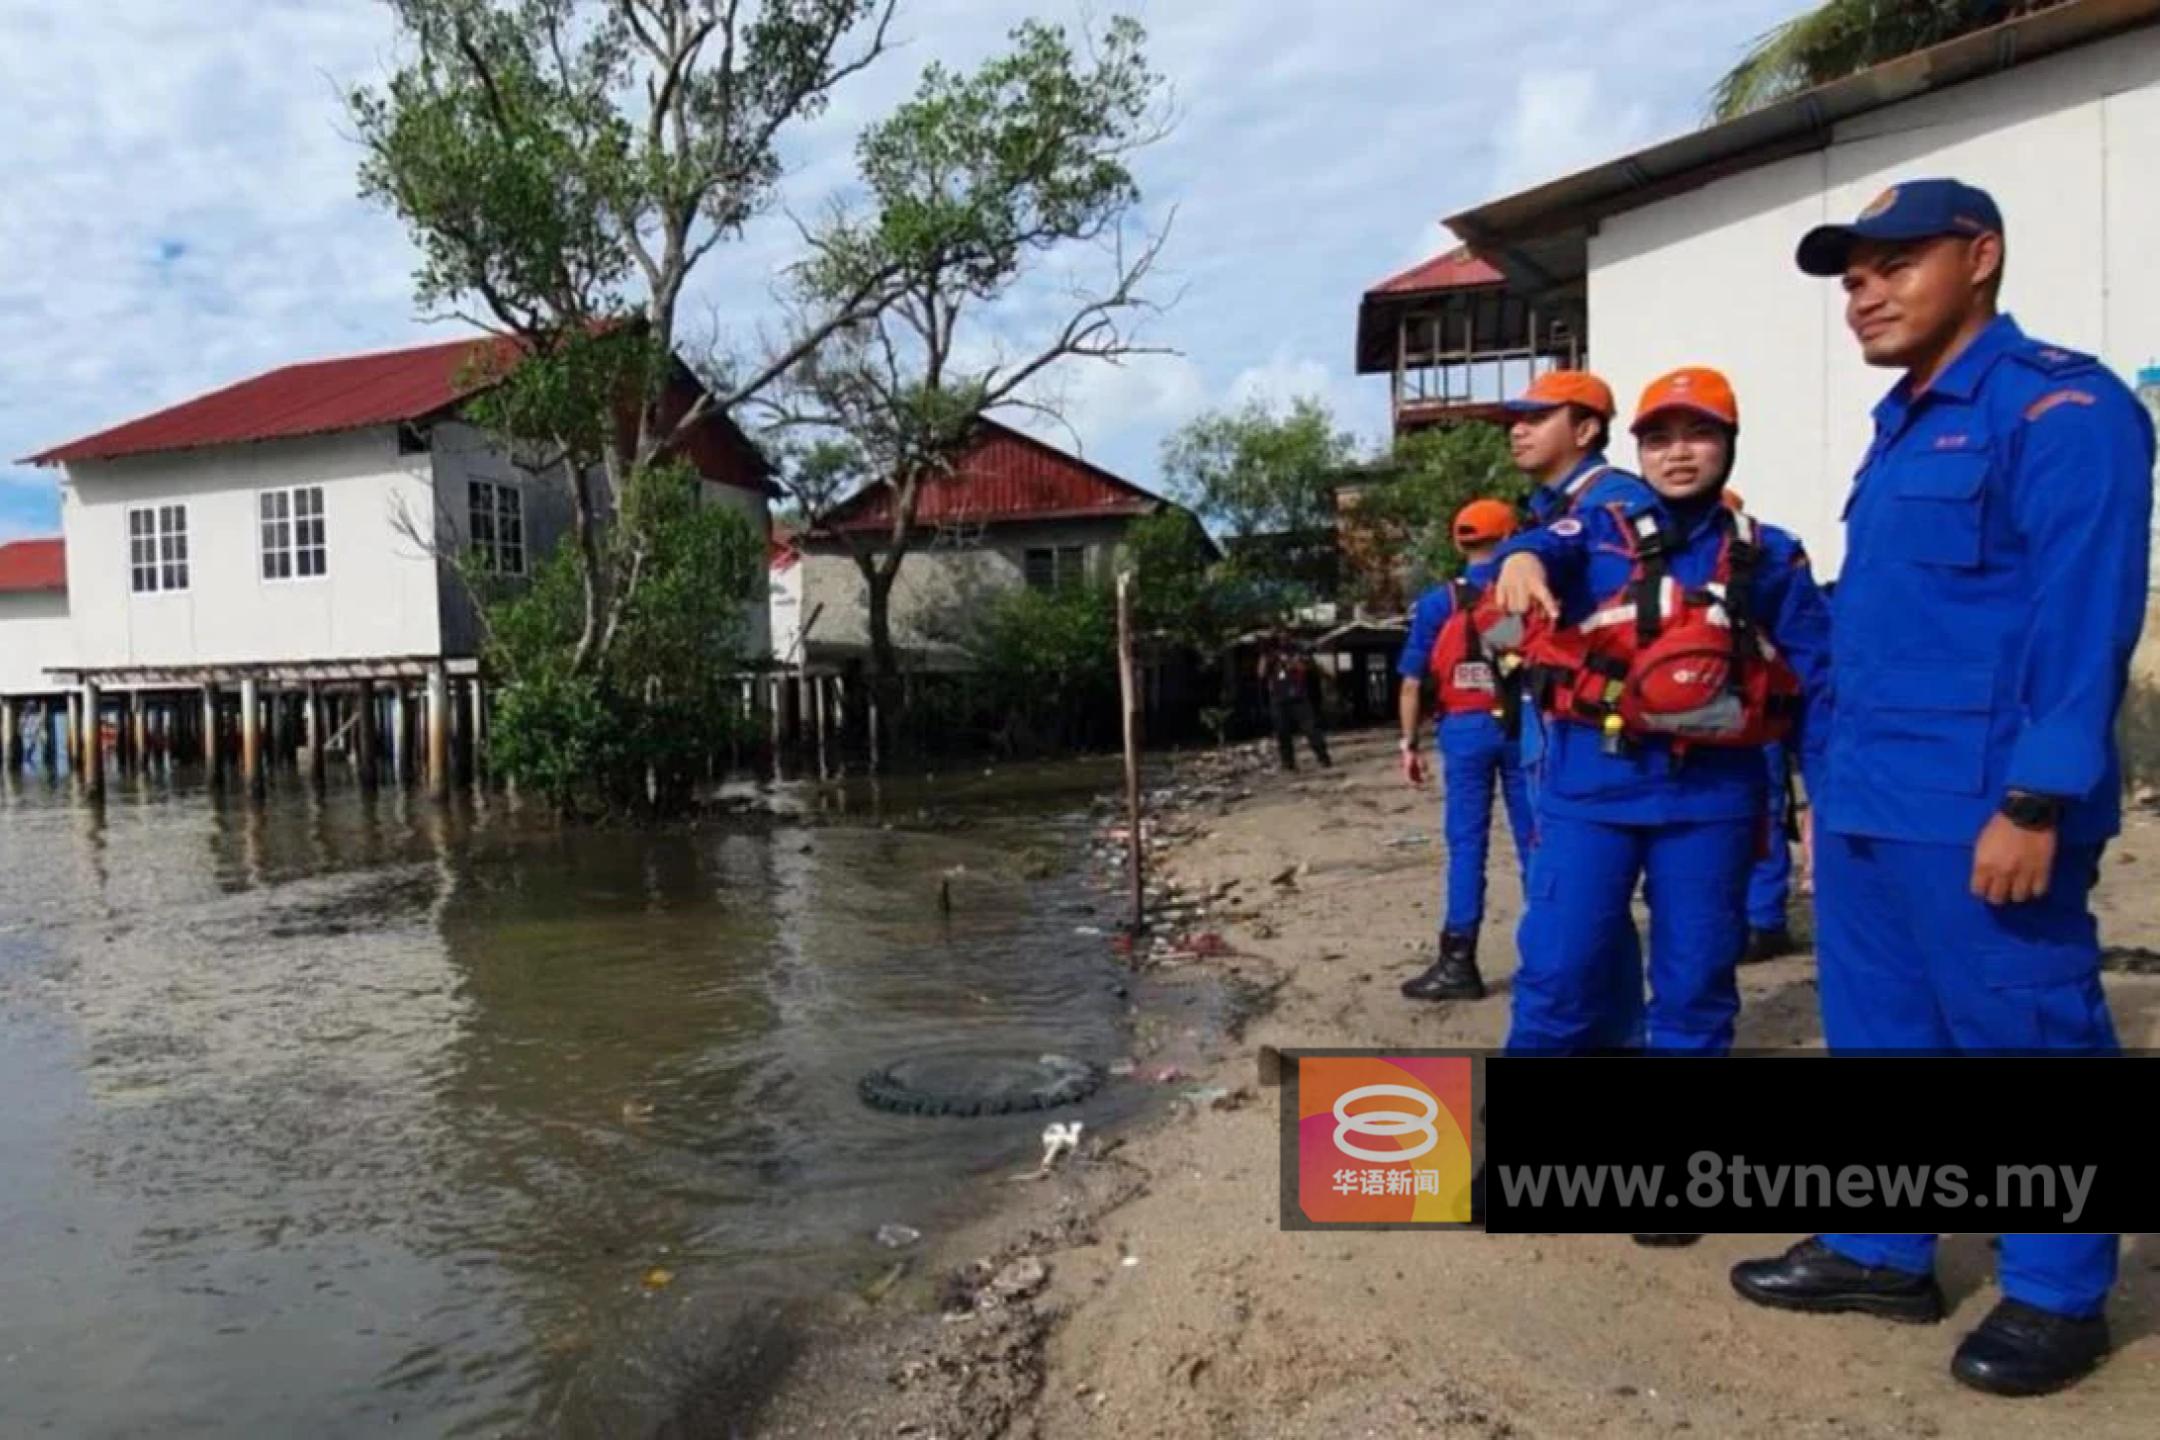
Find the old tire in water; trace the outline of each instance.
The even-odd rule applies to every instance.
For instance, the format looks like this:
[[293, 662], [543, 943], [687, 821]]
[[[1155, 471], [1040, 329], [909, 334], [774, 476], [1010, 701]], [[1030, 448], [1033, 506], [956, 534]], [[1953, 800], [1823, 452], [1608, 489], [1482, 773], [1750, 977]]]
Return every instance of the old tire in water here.
[[1105, 1081], [1102, 1067], [1066, 1056], [974, 1055], [910, 1057], [865, 1074], [858, 1082], [858, 1095], [873, 1108], [904, 1114], [974, 1117], [1014, 1114], [1054, 1108], [1078, 1102], [1095, 1092]]

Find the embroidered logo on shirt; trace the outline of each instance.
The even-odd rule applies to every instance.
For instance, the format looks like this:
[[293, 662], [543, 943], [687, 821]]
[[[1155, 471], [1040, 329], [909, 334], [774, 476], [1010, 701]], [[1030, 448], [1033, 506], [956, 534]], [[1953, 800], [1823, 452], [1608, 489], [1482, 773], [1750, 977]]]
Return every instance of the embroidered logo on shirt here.
[[2091, 406], [2097, 403], [2094, 395], [2085, 391], [2074, 389], [2063, 389], [2046, 394], [2028, 406], [2024, 413], [2024, 419], [2032, 422], [2051, 410], [2063, 404], [2074, 404], [2084, 406]]
[[1581, 520], [1569, 517], [1555, 521], [1550, 527], [1551, 533], [1559, 536], [1570, 537], [1583, 533], [1583, 526]]
[[1971, 438], [1968, 434], [1959, 433], [1937, 436], [1932, 443], [1934, 448], [1940, 450], [1966, 448], [1971, 442]]

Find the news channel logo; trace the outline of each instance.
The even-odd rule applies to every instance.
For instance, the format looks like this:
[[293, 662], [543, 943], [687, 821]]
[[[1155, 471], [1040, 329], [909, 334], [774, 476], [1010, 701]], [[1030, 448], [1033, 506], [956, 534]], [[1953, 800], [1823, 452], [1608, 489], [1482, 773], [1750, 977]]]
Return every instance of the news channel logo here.
[[1303, 1051], [1286, 1054], [1282, 1115], [1284, 1228], [1431, 1228], [1470, 1225], [1475, 1077], [1473, 1055]]

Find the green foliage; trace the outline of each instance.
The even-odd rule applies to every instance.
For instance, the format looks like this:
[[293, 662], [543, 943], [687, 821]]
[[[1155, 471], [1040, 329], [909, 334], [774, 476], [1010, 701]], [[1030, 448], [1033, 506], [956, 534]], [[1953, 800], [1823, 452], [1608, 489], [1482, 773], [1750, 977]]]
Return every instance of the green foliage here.
[[1232, 535], [1301, 534], [1332, 528], [1335, 519], [1332, 487], [1357, 452], [1353, 437], [1336, 429], [1331, 412], [1316, 398], [1299, 398], [1280, 414], [1257, 399], [1237, 410], [1209, 412], [1195, 418], [1165, 442], [1161, 456], [1165, 480], [1173, 496]]
[[1757, 39], [1742, 60], [1718, 82], [1711, 99], [1711, 120], [1723, 121], [1915, 51], [2003, 21], [2060, 4], [2064, 0], [1829, 0], [1778, 26]]
[[1505, 434], [1498, 426], [1476, 423], [1419, 430], [1401, 437], [1359, 502], [1355, 519], [1378, 543], [1401, 558], [1411, 592], [1460, 573], [1467, 561], [1452, 541], [1451, 521], [1459, 509], [1473, 500], [1492, 497], [1520, 505], [1528, 496], [1532, 483], [1513, 466]]
[[1120, 703], [1116, 656], [1116, 609], [1114, 588], [1098, 583], [1044, 590], [1025, 589], [1002, 592], [976, 612], [960, 638], [975, 666], [982, 699], [1005, 719], [1006, 748], [1023, 751], [1076, 747], [1105, 741], [1115, 732]]
[[603, 539], [617, 573], [638, 573], [642, 583], [622, 611], [618, 638], [598, 668], [580, 669], [572, 663], [583, 618], [583, 592], [572, 548], [560, 547], [543, 559], [522, 588], [478, 580], [487, 590], [488, 666], [504, 679], [490, 741], [492, 762], [506, 775], [566, 811], [672, 812], [686, 804], [712, 756], [731, 739], [746, 604], [756, 593], [763, 566], [762, 540], [736, 510], [704, 501], [694, 477], [679, 467], [640, 471], [626, 489], [623, 519]]

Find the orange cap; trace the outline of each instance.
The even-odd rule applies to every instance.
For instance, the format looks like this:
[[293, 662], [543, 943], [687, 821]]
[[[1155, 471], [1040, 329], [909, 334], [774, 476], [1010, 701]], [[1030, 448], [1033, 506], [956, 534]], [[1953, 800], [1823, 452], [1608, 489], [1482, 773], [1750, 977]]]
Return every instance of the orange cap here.
[[1737, 429], [1740, 423], [1737, 400], [1731, 384], [1721, 372], [1707, 367], [1683, 367], [1661, 376], [1651, 382], [1643, 392], [1631, 428], [1638, 435], [1648, 419], [1664, 410], [1685, 409], [1701, 414]]
[[1727, 486], [1721, 493], [1721, 501], [1725, 507], [1739, 513], [1745, 509], [1744, 501], [1740, 492]]
[[1570, 404], [1581, 406], [1610, 421], [1617, 409], [1610, 387], [1595, 375], [1585, 371], [1554, 369], [1539, 375], [1521, 395], [1503, 402], [1503, 409], [1520, 413], [1535, 412]]
[[1454, 541], [1460, 546], [1496, 543], [1513, 535], [1519, 525], [1514, 508], [1501, 500], [1479, 499], [1468, 503], [1457, 512], [1452, 523]]

